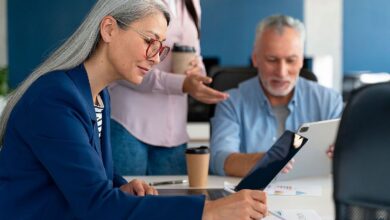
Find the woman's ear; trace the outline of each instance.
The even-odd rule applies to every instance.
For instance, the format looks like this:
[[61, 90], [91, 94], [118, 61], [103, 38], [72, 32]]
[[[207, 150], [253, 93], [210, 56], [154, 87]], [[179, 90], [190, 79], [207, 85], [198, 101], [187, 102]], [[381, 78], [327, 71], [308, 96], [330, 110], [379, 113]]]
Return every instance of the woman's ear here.
[[112, 41], [112, 38], [118, 28], [116, 20], [111, 16], [105, 16], [101, 22], [100, 25], [100, 31], [101, 39], [105, 42], [107, 43]]

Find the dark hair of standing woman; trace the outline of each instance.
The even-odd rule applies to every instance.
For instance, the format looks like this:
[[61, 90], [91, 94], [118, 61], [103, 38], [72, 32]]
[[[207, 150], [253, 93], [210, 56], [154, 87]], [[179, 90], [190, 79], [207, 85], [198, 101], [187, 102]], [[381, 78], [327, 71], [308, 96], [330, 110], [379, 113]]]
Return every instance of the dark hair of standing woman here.
[[186, 8], [190, 15], [196, 27], [198, 34], [198, 38], [200, 38], [200, 27], [198, 15], [195, 8], [194, 4], [192, 0], [184, 0]]

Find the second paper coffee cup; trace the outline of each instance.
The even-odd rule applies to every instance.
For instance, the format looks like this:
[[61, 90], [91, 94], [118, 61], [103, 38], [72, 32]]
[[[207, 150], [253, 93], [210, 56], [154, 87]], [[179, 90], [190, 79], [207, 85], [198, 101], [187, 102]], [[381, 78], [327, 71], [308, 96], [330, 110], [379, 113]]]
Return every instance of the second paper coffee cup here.
[[183, 45], [181, 45], [176, 43], [173, 45], [172, 52], [172, 72], [175, 73], [184, 74], [186, 69], [189, 67], [190, 62], [195, 56], [195, 48], [191, 46]]
[[209, 166], [210, 152], [209, 148], [205, 146], [200, 146], [202, 147], [194, 148], [188, 148], [186, 151], [187, 173], [188, 173], [189, 185], [190, 187], [205, 188], [207, 187], [207, 183]]

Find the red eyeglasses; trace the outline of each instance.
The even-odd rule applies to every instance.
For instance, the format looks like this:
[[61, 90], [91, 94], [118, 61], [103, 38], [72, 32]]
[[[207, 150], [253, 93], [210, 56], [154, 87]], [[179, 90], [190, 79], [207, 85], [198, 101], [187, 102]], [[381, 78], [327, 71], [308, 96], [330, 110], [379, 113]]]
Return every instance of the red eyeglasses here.
[[160, 61], [163, 61], [169, 53], [170, 49], [169, 47], [163, 45], [162, 41], [160, 41], [156, 39], [151, 38], [141, 31], [136, 29], [131, 26], [130, 26], [119, 20], [117, 20], [117, 22], [129, 28], [139, 34], [145, 41], [148, 45], [147, 49], [146, 50], [146, 57], [150, 59], [151, 58], [152, 58], [158, 54], [159, 54]]

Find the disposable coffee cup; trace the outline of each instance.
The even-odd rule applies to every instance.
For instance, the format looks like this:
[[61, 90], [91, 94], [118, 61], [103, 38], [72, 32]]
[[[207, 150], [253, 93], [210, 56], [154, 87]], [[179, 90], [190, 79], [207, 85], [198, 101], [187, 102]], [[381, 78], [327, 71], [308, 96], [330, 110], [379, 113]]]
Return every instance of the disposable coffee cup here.
[[173, 73], [184, 74], [190, 65], [191, 60], [195, 57], [195, 48], [191, 46], [176, 44], [176, 42], [173, 46], [172, 51], [172, 71]]
[[202, 188], [206, 188], [207, 186], [208, 174], [209, 166], [210, 152], [209, 148], [205, 146], [200, 146], [202, 147], [192, 148], [188, 148], [186, 151], [187, 173], [188, 173], [189, 185], [191, 187]]

